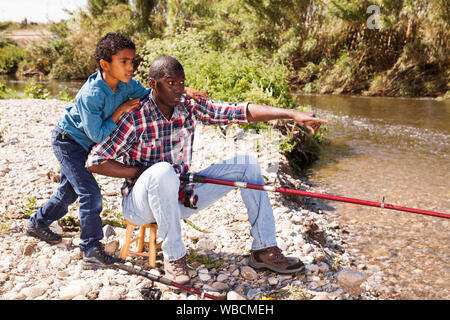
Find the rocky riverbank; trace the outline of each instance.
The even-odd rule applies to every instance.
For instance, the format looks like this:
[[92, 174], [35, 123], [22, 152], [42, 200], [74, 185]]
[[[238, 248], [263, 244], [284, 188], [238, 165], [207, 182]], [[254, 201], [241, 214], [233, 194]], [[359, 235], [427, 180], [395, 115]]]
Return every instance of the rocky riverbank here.
[[[62, 243], [53, 246], [28, 236], [24, 233], [27, 217], [47, 201], [58, 187], [58, 164], [51, 150], [50, 141], [51, 132], [63, 109], [71, 103], [55, 100], [18, 99], [0, 101], [0, 299], [7, 300], [37, 299], [42, 300], [94, 299], [107, 300], [139, 300], [155, 298], [149, 294], [152, 283], [148, 279], [117, 270], [83, 270], [81, 266], [82, 254], [79, 249], [78, 206], [74, 203], [65, 219], [53, 224], [52, 228], [64, 236]], [[348, 233], [345, 226], [329, 219], [314, 200], [291, 198], [275, 193], [269, 194], [274, 211], [278, 244], [285, 254], [299, 258], [306, 264], [306, 272], [295, 276], [277, 275], [268, 271], [257, 272], [247, 265], [251, 239], [245, 208], [237, 189], [209, 208], [190, 217], [188, 221], [182, 222], [183, 238], [187, 247], [192, 286], [227, 299], [256, 300], [267, 297], [283, 300], [328, 300], [383, 299], [388, 291], [383, 285], [383, 274], [379, 267], [359, 263], [357, 258], [346, 252], [346, 240]], [[118, 256], [124, 237], [125, 230], [121, 224], [121, 179], [96, 176], [104, 196], [104, 243], [107, 251]], [[236, 137], [237, 128], [230, 128], [225, 136], [221, 130], [211, 127], [200, 127], [196, 136], [194, 147], [193, 171], [197, 171], [227, 157], [231, 149], [225, 147], [230, 135]], [[295, 178], [281, 155], [252, 148], [255, 134], [244, 134], [246, 151], [261, 152], [262, 166], [268, 183], [276, 183], [315, 192], [306, 182]], [[158, 298], [165, 300], [197, 300], [198, 296], [155, 283], [161, 294]], [[149, 272], [164, 276], [162, 256], [159, 252], [157, 267]], [[145, 259], [129, 257], [129, 262], [149, 270]], [[271, 149], [276, 150], [275, 141]]]

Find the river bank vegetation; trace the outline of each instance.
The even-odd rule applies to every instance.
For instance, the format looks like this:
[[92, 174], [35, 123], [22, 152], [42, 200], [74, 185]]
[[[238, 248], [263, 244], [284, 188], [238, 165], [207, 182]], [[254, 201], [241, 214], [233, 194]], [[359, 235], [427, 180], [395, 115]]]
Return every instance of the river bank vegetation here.
[[[41, 43], [22, 48], [3, 36], [0, 40], [0, 69], [1, 73], [40, 74], [60, 80], [84, 79], [96, 69], [92, 54], [97, 40], [108, 31], [119, 31], [131, 37], [139, 49], [136, 63], [139, 67], [138, 77], [143, 78], [150, 59], [161, 53], [176, 55], [188, 69], [195, 66], [195, 72], [190, 73], [191, 85], [231, 98], [241, 99], [248, 95], [271, 96], [276, 100], [284, 90], [295, 90], [300, 93], [323, 94], [352, 94], [417, 97], [422, 96], [449, 98], [450, 73], [449, 68], [449, 34], [450, 8], [446, 0], [425, 1], [409, 0], [280, 0], [276, 1], [234, 0], [171, 0], [167, 1], [121, 0], [89, 0], [86, 7], [72, 13], [72, 19], [44, 26], [53, 34]], [[274, 79], [280, 78], [280, 87], [276, 81], [251, 82], [253, 72], [247, 74], [248, 69], [269, 74]], [[10, 23], [1, 23], [0, 30], [16, 27]], [[375, 9], [368, 10], [371, 5], [376, 5]], [[216, 81], [220, 73], [222, 81]]]

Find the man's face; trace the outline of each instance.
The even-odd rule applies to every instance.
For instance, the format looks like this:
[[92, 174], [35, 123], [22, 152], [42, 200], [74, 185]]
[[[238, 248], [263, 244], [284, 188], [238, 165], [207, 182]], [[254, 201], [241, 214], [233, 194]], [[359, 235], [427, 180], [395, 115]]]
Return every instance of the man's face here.
[[171, 73], [157, 80], [151, 79], [149, 81], [150, 86], [154, 89], [154, 97], [157, 103], [169, 107], [174, 108], [180, 101], [182, 95], [184, 91], [184, 85], [185, 77], [183, 72], [179, 72], [177, 73]]
[[111, 77], [118, 80], [123, 82], [128, 83], [133, 76], [133, 63], [135, 54], [135, 50], [131, 49], [122, 49], [112, 56], [111, 63], [104, 60], [104, 66], [102, 65], [103, 70]]

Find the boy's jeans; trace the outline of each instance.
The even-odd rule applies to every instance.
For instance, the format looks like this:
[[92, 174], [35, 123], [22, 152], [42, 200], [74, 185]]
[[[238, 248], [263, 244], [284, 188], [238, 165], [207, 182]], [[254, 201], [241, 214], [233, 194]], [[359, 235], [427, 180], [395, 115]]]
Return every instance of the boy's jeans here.
[[42, 227], [47, 227], [53, 222], [63, 217], [68, 211], [68, 206], [74, 202], [79, 198], [79, 212], [81, 228], [80, 240], [81, 238], [80, 250], [84, 251], [97, 245], [103, 237], [102, 222], [100, 216], [102, 209], [102, 198], [100, 189], [95, 179], [91, 173], [86, 170], [85, 164], [88, 154], [81, 146], [70, 137], [62, 135], [63, 131], [56, 126], [52, 134], [51, 142], [54, 153], [60, 165], [60, 184], [57, 191], [44, 206], [39, 209], [35, 215], [30, 218], [30, 223]]
[[[158, 226], [158, 234], [162, 239], [162, 249], [164, 257], [170, 261], [181, 259], [186, 254], [186, 250], [182, 241], [180, 219], [185, 219], [192, 214], [209, 206], [235, 188], [232, 187], [205, 183], [195, 183], [194, 193], [198, 195], [198, 209], [188, 208], [178, 201], [178, 194], [180, 181], [172, 166], [166, 162], [160, 162], [152, 166], [141, 175], [128, 195], [124, 198], [123, 205], [124, 218], [138, 225], [157, 222]], [[252, 249], [255, 250], [277, 245], [276, 241], [274, 220], [272, 208], [266, 191], [262, 191], [242, 188], [240, 192], [248, 213], [248, 218], [251, 225], [250, 233], [253, 238]], [[256, 159], [251, 156], [239, 156], [211, 166], [197, 173], [208, 177], [228, 180], [241, 181], [256, 184], [265, 184]]]

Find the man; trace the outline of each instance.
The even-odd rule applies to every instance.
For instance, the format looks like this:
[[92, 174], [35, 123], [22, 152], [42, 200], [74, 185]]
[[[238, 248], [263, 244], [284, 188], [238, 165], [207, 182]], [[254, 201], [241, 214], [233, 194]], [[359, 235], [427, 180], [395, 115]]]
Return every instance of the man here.
[[[325, 120], [318, 119], [308, 113], [248, 103], [228, 103], [202, 99], [186, 99], [183, 95], [185, 76], [181, 64], [174, 58], [166, 56], [154, 60], [149, 71], [149, 86], [153, 89], [141, 102], [141, 108], [133, 111], [122, 117], [117, 129], [104, 141], [93, 148], [88, 158], [86, 165], [89, 171], [108, 176], [126, 178], [122, 189], [124, 218], [139, 225], [156, 222], [158, 226], [158, 234], [163, 240], [162, 247], [166, 277], [180, 283], [185, 283], [189, 281], [186, 265], [186, 250], [181, 237], [180, 219], [186, 218], [198, 210], [206, 208], [230, 191], [232, 187], [209, 184], [199, 184], [195, 186], [195, 192], [198, 196], [198, 209], [188, 208], [178, 201], [179, 189], [185, 187], [180, 182], [177, 173], [185, 173], [189, 170], [194, 136], [195, 120], [208, 125], [223, 125], [231, 123], [244, 123], [282, 119], [292, 119], [314, 133]], [[257, 269], [264, 268], [280, 273], [294, 273], [304, 269], [302, 261], [289, 259], [282, 254], [276, 243], [273, 213], [267, 193], [258, 190], [242, 189], [241, 195], [247, 209], [253, 240], [249, 264]], [[235, 161], [227, 160], [199, 172], [200, 175], [223, 179], [245, 181], [256, 184], [265, 184], [259, 166], [255, 158], [243, 156]], [[123, 163], [114, 160], [122, 157]]]

